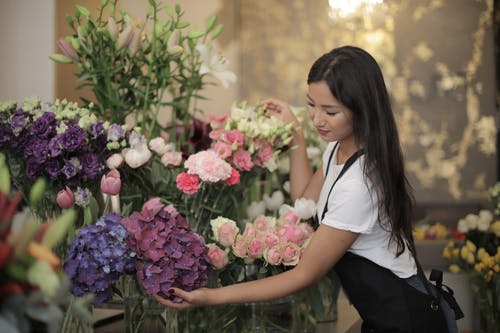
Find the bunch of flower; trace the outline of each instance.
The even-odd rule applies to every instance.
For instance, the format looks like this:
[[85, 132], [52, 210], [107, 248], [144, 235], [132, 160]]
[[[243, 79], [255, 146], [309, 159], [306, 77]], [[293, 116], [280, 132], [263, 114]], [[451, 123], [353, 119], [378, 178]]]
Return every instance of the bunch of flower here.
[[491, 201], [493, 208], [493, 212], [496, 217], [500, 216], [500, 182], [497, 182], [495, 185], [490, 188], [488, 192], [490, 201]]
[[209, 135], [213, 140], [212, 148], [220, 157], [226, 160], [238, 170], [243, 171], [250, 171], [255, 165], [273, 172], [278, 168], [277, 159], [280, 153], [287, 148], [292, 139], [293, 124], [286, 124], [277, 118], [266, 115], [265, 106], [251, 106], [242, 101], [238, 106], [234, 106], [229, 114], [223, 117], [219, 118], [212, 117], [211, 124], [213, 129]]
[[433, 239], [441, 240], [450, 238], [451, 233], [450, 229], [444, 225], [438, 222], [436, 223], [421, 222], [414, 226], [413, 232], [413, 236], [415, 240], [422, 240], [426, 239], [435, 240]]
[[476, 296], [480, 307], [481, 315], [484, 316], [485, 332], [497, 332], [500, 328], [500, 319], [498, 315], [500, 308], [499, 292], [500, 288], [500, 220], [494, 220], [491, 211], [483, 210], [476, 214], [468, 214], [465, 218], [460, 220], [458, 224], [458, 238], [449, 242], [443, 251], [443, 256], [450, 261], [449, 271], [457, 273], [462, 271], [467, 273], [470, 279], [472, 289]]
[[[21, 197], [20, 192], [11, 194], [9, 169], [6, 164], [5, 155], [0, 154], [0, 331], [5, 332], [20, 332], [41, 330], [51, 332], [58, 332], [62, 324], [63, 313], [61, 307], [67, 304], [67, 278], [62, 269], [59, 257], [51, 250], [59, 244], [73, 224], [76, 217], [75, 210], [68, 210], [53, 220], [37, 223], [29, 210], [19, 212], [18, 207]], [[31, 206], [40, 200], [45, 189], [46, 183], [43, 179], [37, 179], [30, 190], [29, 201]], [[92, 317], [85, 309], [83, 302], [76, 302], [71, 309], [78, 307], [78, 312], [88, 319]], [[38, 323], [36, 328], [31, 324]]]
[[[188, 131], [187, 125], [198, 110], [192, 100], [199, 97], [198, 91], [204, 87], [205, 76], [210, 75], [221, 81], [224, 87], [236, 80], [235, 74], [227, 70], [228, 61], [214, 49], [213, 42], [222, 31], [222, 24], [217, 24], [215, 16], [210, 19], [204, 29], [198, 30], [182, 17], [184, 13], [178, 4], [173, 9], [170, 5], [161, 6], [158, 0], [150, 0], [144, 20], [136, 19], [124, 9], [118, 8], [118, 0], [103, 0], [100, 6], [96, 17], [86, 8], [79, 5], [75, 6], [74, 17], [68, 16], [67, 21], [73, 31], [72, 35], [59, 39], [57, 43], [62, 53], [49, 56], [56, 62], [77, 64], [79, 69], [78, 80], [82, 83], [79, 87], [91, 86], [97, 101], [93, 108], [99, 116], [117, 123], [124, 123], [128, 116], [136, 125], [141, 127], [141, 132], [156, 136], [159, 132], [157, 117], [162, 107], [168, 107], [172, 109], [171, 133], [174, 140], [178, 119]], [[190, 133], [182, 133], [184, 139], [190, 137]]]
[[[54, 103], [42, 103], [40, 99], [25, 100], [21, 103], [13, 102], [5, 102], [0, 104], [0, 151], [6, 152], [8, 159], [9, 166], [12, 172], [14, 186], [22, 191], [29, 188], [34, 180], [39, 177], [47, 178], [50, 182], [52, 191], [47, 192], [44, 202], [45, 214], [50, 215], [56, 208], [56, 200], [60, 207], [69, 208], [75, 201], [83, 206], [87, 203], [92, 192], [97, 189], [98, 182], [105, 168], [105, 161], [111, 153], [127, 144], [127, 137], [131, 134], [120, 125], [113, 124], [100, 120], [86, 108], [79, 108], [76, 103], [58, 100]], [[55, 192], [62, 191], [56, 199]]]
[[71, 281], [71, 292], [77, 296], [82, 296], [88, 293], [93, 293], [95, 296], [93, 300], [93, 304], [100, 304], [112, 298], [113, 290], [113, 284], [119, 279], [121, 275], [133, 272], [135, 263], [135, 253], [129, 249], [125, 242], [128, 235], [126, 230], [120, 223], [122, 216], [115, 213], [110, 213], [103, 216], [94, 224], [86, 226], [80, 229], [79, 235], [74, 239], [68, 250], [68, 255], [64, 265], [65, 270]]
[[184, 217], [171, 205], [164, 205], [159, 198], [153, 198], [145, 203], [141, 212], [134, 212], [129, 217], [125, 217], [122, 221], [129, 234], [127, 244], [137, 255], [136, 267], [138, 281], [148, 294], [158, 294], [163, 297], [178, 300], [178, 298], [173, 298], [168, 292], [169, 288], [176, 287], [186, 290], [193, 290], [205, 286], [208, 280], [207, 250], [203, 237], [191, 231]]
[[210, 221], [214, 243], [207, 244], [209, 261], [215, 268], [221, 270], [233, 261], [245, 265], [262, 263], [264, 267], [269, 266], [279, 266], [283, 269], [287, 266], [295, 266], [313, 234], [313, 229], [310, 224], [301, 221], [299, 214], [295, 208], [284, 204], [280, 209], [279, 217], [261, 215], [246, 224], [242, 233], [235, 221], [221, 216]]

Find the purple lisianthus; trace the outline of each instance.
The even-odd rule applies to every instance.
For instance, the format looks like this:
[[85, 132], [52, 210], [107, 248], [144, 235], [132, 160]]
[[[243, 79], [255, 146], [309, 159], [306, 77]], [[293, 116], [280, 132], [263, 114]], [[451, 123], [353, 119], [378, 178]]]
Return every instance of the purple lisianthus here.
[[81, 155], [79, 159], [83, 174], [84, 179], [93, 179], [97, 178], [100, 174], [101, 168], [101, 162], [96, 154], [92, 153], [88, 153]]
[[82, 207], [85, 207], [90, 203], [91, 195], [90, 191], [87, 189], [82, 188], [78, 187], [74, 194], [75, 200], [75, 204]]
[[32, 134], [40, 138], [47, 139], [55, 134], [55, 114], [51, 112], [46, 112], [41, 116], [33, 122], [30, 128]]
[[80, 127], [76, 125], [72, 124], [68, 124], [68, 128], [66, 130], [61, 136], [61, 144], [64, 149], [69, 152], [74, 152], [81, 151], [86, 146], [88, 135], [86, 131]]
[[44, 166], [38, 163], [37, 162], [37, 161], [32, 158], [27, 161], [26, 166], [26, 172], [28, 179], [33, 180], [34, 180], [40, 175], [43, 170]]
[[73, 241], [68, 250], [68, 256], [64, 264], [64, 268], [71, 282], [71, 292], [77, 296], [81, 296], [87, 293], [94, 293], [95, 297], [93, 301], [94, 304], [100, 304], [112, 298], [112, 287], [122, 274], [128, 274], [134, 272], [135, 254], [129, 250], [125, 242], [128, 233], [120, 223], [122, 216], [114, 213], [110, 213], [101, 217], [95, 224], [83, 227], [80, 231], [79, 235]]
[[6, 144], [11, 140], [12, 133], [9, 127], [3, 124], [0, 124], [0, 147], [2, 147]]
[[27, 121], [27, 118], [25, 112], [20, 108], [15, 111], [11, 118], [11, 124], [12, 132], [16, 135], [17, 135], [23, 130], [26, 125]]
[[56, 180], [61, 173], [61, 165], [58, 159], [52, 158], [53, 159], [48, 159], [46, 163], [45, 164], [45, 169], [51, 180]]
[[144, 204], [141, 212], [135, 212], [128, 217], [123, 218], [121, 222], [130, 234], [126, 241], [131, 250], [137, 254], [136, 268], [138, 281], [148, 294], [157, 294], [175, 301], [180, 301], [178, 297], [173, 297], [167, 292], [170, 287], [177, 287], [188, 291], [203, 287], [207, 284], [209, 267], [206, 247], [203, 238], [190, 230], [186, 221], [176, 210], [173, 206], [166, 206], [162, 204], [159, 198], [153, 198]]
[[69, 160], [64, 160], [64, 165], [62, 169], [62, 172], [68, 180], [69, 179], [75, 177], [81, 169], [81, 165], [79, 160], [75, 157], [74, 157]]
[[61, 139], [62, 135], [57, 135], [50, 139], [49, 143], [48, 147], [49, 146], [50, 153], [52, 157], [56, 157], [60, 155], [61, 155], [62, 151]]
[[121, 125], [115, 124], [113, 124], [109, 126], [107, 137], [108, 141], [118, 141], [124, 138], [125, 132]]
[[33, 147], [32, 155], [35, 160], [40, 164], [45, 163], [47, 159], [49, 156], [49, 149], [48, 142], [45, 140], [38, 139], [40, 140], [35, 140]]
[[101, 135], [104, 131], [103, 121], [102, 120], [98, 120], [98, 121], [94, 123], [89, 126], [89, 132], [91, 136], [91, 137], [96, 138]]

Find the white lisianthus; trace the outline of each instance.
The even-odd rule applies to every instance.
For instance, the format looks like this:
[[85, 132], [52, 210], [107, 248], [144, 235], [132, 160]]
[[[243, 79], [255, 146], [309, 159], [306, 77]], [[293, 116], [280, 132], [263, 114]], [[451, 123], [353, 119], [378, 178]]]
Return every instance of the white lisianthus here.
[[227, 69], [229, 62], [226, 58], [216, 52], [212, 47], [208, 47], [204, 44], [200, 44], [196, 46], [196, 48], [200, 54], [202, 62], [199, 73], [202, 75], [206, 74], [210, 74], [220, 81], [223, 87], [226, 88], [229, 86], [229, 83], [234, 83], [236, 80], [236, 75], [232, 72]]
[[297, 214], [302, 220], [306, 220], [312, 217], [316, 214], [316, 202], [313, 200], [305, 198], [299, 198], [295, 200], [294, 207], [296, 210]]
[[252, 202], [252, 203], [248, 205], [246, 212], [249, 219], [253, 219], [260, 215], [266, 214], [265, 213], [266, 205], [264, 201], [260, 201], [256, 202]]
[[273, 158], [269, 158], [265, 163], [264, 161], [264, 165], [270, 172], [274, 172], [278, 167], [278, 165], [275, 157], [271, 157]]
[[284, 196], [282, 192], [280, 191], [275, 191], [270, 197], [267, 193], [263, 195], [263, 199], [265, 203], [268, 210], [273, 211], [277, 210], [284, 202]]

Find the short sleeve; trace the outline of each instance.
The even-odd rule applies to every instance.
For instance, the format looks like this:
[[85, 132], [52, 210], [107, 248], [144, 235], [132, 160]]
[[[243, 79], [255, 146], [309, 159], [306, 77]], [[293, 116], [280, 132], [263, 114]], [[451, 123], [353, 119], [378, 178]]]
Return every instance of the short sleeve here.
[[343, 230], [359, 233], [367, 233], [371, 232], [378, 219], [377, 213], [378, 209], [375, 205], [375, 199], [364, 182], [354, 179], [347, 179], [344, 181], [339, 181], [335, 186], [328, 201], [328, 210], [324, 218], [321, 223], [333, 227]]

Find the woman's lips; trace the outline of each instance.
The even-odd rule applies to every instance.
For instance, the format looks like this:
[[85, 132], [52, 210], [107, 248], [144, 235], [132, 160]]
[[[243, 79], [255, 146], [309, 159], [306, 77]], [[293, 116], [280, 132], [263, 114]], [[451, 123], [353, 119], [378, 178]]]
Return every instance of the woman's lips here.
[[317, 127], [317, 129], [318, 133], [322, 136], [324, 136], [329, 132], [326, 130], [318, 129]]

